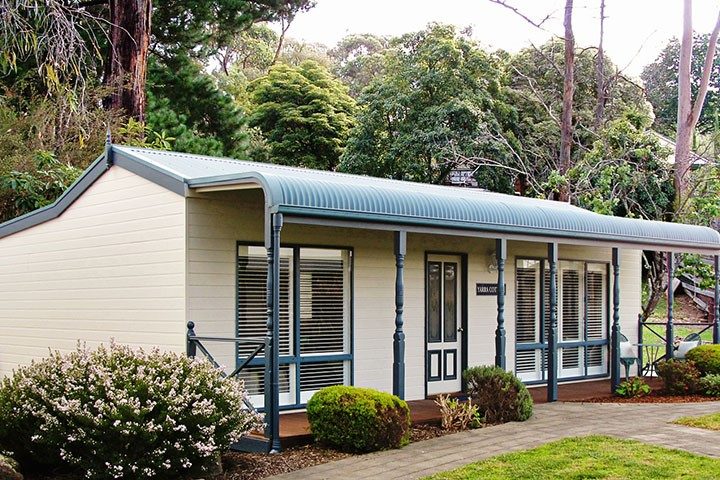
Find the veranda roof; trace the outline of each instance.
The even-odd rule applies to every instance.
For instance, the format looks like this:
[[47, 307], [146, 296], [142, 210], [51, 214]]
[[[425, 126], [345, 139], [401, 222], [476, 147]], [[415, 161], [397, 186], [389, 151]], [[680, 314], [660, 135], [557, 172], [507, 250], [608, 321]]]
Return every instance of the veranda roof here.
[[103, 172], [108, 161], [130, 170], [180, 194], [195, 190], [228, 189], [239, 186], [256, 185], [263, 189], [267, 206], [270, 212], [331, 222], [354, 222], [358, 224], [436, 229], [504, 235], [516, 234], [575, 242], [582, 241], [615, 246], [720, 253], [720, 234], [711, 228], [689, 225], [600, 215], [565, 203], [489, 192], [477, 189], [432, 185], [221, 158], [113, 145], [109, 150], [110, 158], [100, 157], [68, 191], [53, 205], [0, 225], [0, 237], [10, 234], [57, 216]]

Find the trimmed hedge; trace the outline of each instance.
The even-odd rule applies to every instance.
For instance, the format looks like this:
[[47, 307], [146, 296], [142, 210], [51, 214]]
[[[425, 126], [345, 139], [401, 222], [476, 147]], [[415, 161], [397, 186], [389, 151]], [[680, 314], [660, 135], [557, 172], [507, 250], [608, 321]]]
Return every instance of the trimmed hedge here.
[[709, 344], [699, 346], [692, 349], [686, 354], [686, 359], [693, 361], [702, 375], [715, 375], [720, 374], [720, 344]]
[[479, 366], [470, 368], [462, 374], [467, 384], [467, 392], [478, 407], [480, 414], [484, 416], [486, 423], [500, 423], [512, 421], [524, 421], [531, 417], [533, 412], [533, 400], [526, 387], [513, 373], [494, 366]]
[[367, 452], [401, 447], [409, 443], [410, 435], [410, 415], [407, 403], [396, 396], [372, 389], [347, 386], [332, 386], [323, 389], [314, 394], [307, 404], [307, 413], [311, 431], [318, 442], [347, 451], [358, 452]]
[[683, 395], [696, 393], [698, 389], [701, 374], [693, 361], [689, 360], [672, 359], [658, 362], [656, 367], [658, 375], [663, 381], [666, 392], [673, 395]]

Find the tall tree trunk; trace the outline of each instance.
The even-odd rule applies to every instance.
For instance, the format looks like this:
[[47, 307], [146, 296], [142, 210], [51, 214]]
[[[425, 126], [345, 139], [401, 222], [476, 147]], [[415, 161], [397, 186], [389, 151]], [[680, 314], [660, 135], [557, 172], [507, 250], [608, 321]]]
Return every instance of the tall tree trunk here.
[[281, 16], [281, 32], [278, 39], [278, 43], [276, 49], [271, 65], [275, 65], [279, 59], [282, 49], [284, 42], [285, 37], [288, 30], [294, 19], [295, 14], [291, 12], [286, 15]]
[[647, 277], [648, 295], [646, 302], [642, 309], [642, 315], [645, 320], [649, 319], [656, 308], [667, 287], [667, 281], [666, 268], [667, 264], [664, 252], [652, 251], [645, 251], [643, 254], [643, 261]]
[[600, 31], [597, 58], [595, 68], [597, 100], [594, 118], [594, 129], [597, 133], [602, 126], [606, 97], [606, 86], [604, 68], [604, 54], [603, 39], [604, 41], [605, 0], [600, 0]]
[[676, 213], [682, 214], [689, 188], [689, 173], [692, 165], [691, 148], [694, 130], [703, 107], [712, 71], [718, 37], [720, 33], [720, 12], [718, 16], [715, 26], [709, 40], [708, 49], [706, 53], [702, 76], [695, 101], [693, 102], [691, 92], [691, 70], [693, 39], [692, 34], [692, 0], [684, 0], [683, 9], [683, 32], [681, 40], [678, 76], [678, 107], [674, 170], [675, 204]]
[[[575, 59], [574, 44], [574, 36], [572, 26], [572, 22], [573, 0], [566, 0], [564, 19], [565, 34], [564, 43], [564, 62], [563, 103], [561, 121], [561, 137], [560, 154], [558, 168], [560, 174], [565, 174], [571, 166], [571, 155], [573, 139], [573, 127], [572, 123], [573, 111], [574, 81], [574, 63]], [[557, 200], [564, 201], [568, 201], [568, 189], [566, 185], [558, 194]]]
[[130, 117], [144, 123], [145, 118], [146, 96], [145, 91], [151, 22], [152, 0], [110, 0], [110, 23], [109, 46], [110, 50], [105, 68], [105, 83], [113, 89], [106, 101], [106, 107], [120, 110]]

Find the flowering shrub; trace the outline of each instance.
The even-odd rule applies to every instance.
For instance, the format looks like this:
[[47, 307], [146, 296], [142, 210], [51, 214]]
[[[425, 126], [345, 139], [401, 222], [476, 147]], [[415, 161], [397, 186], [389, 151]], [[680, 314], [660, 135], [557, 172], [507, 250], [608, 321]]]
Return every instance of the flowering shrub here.
[[112, 344], [92, 351], [81, 347], [69, 354], [53, 353], [47, 358], [20, 369], [0, 384], [0, 449], [12, 452], [21, 463], [50, 466], [64, 465], [81, 470], [86, 478], [96, 479], [115, 478], [177, 478], [184, 473], [195, 473], [208, 466], [217, 454], [251, 430], [260, 426], [260, 416], [241, 409], [246, 393], [240, 382], [221, 378], [218, 371], [207, 362], [172, 353], [135, 351], [125, 346]]

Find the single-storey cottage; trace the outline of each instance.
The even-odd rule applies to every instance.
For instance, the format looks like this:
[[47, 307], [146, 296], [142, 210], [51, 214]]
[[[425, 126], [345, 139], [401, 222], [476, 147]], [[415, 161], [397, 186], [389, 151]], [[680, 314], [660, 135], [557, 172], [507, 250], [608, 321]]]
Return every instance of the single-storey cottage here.
[[327, 385], [348, 384], [387, 390], [410, 400], [463, 390], [462, 371], [469, 366], [492, 363], [515, 372], [527, 384], [547, 384], [549, 400], [556, 398], [558, 382], [619, 376], [619, 362], [611, 362], [621, 332], [635, 342], [641, 302], [641, 257], [642, 249], [720, 254], [720, 234], [710, 228], [603, 216], [564, 203], [492, 193], [482, 190], [422, 184], [108, 144], [105, 152], [56, 203], [0, 225], [0, 373], [6, 374], [53, 349], [72, 350], [79, 340], [91, 345], [110, 341], [177, 351], [202, 349], [229, 371], [239, 367], [254, 404], [267, 410], [270, 438], [277, 438], [278, 411], [302, 408], [313, 393]]

